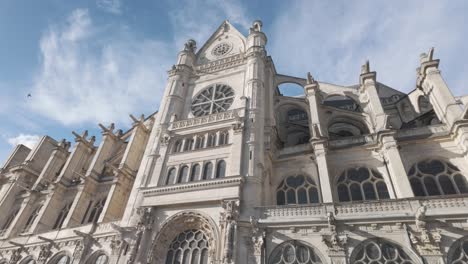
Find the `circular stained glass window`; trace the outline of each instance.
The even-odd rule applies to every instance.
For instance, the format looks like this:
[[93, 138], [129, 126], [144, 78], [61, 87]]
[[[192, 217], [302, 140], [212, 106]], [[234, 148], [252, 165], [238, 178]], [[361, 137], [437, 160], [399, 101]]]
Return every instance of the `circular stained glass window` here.
[[202, 90], [198, 95], [196, 95], [192, 101], [192, 113], [196, 116], [202, 116], [222, 112], [228, 110], [232, 103], [234, 99], [234, 92], [232, 88], [226, 85], [222, 84], [216, 84]]
[[232, 47], [230, 44], [224, 42], [215, 46], [212, 50], [212, 54], [216, 56], [222, 56], [230, 52], [230, 51]]

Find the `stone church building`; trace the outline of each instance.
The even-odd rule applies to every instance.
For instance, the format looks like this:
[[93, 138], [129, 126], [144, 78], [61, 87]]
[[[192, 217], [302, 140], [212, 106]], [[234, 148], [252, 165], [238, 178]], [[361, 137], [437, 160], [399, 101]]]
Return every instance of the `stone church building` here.
[[[0, 170], [0, 264], [180, 264], [226, 264], [230, 263], [281, 264], [355, 264], [468, 264], [468, 97], [454, 97], [442, 76], [433, 49], [421, 55], [414, 90], [407, 95], [380, 82], [367, 61], [356, 73], [357, 85], [343, 86], [317, 81], [310, 73], [298, 78], [279, 74], [266, 48], [267, 40], [260, 21], [254, 22], [246, 36], [226, 20], [201, 47], [189, 39], [168, 74], [167, 83], [158, 112], [147, 117], [131, 117], [134, 125], [127, 131], [118, 130], [113, 124], [100, 125], [103, 139], [99, 142], [85, 131], [74, 133], [75, 144], [44, 136], [33, 149], [18, 145]], [[305, 91], [302, 96], [287, 96], [279, 87], [288, 83], [298, 85]]]

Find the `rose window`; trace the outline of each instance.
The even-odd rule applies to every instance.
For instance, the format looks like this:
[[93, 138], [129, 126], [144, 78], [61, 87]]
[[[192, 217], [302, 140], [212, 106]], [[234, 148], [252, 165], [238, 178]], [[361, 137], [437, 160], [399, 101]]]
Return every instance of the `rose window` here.
[[196, 95], [192, 102], [192, 113], [196, 116], [202, 116], [222, 112], [228, 110], [232, 103], [234, 99], [234, 92], [232, 88], [226, 85], [222, 84], [217, 84], [206, 88]]
[[223, 42], [215, 46], [212, 50], [212, 54], [216, 56], [222, 56], [228, 53], [231, 49], [231, 45], [227, 43]]

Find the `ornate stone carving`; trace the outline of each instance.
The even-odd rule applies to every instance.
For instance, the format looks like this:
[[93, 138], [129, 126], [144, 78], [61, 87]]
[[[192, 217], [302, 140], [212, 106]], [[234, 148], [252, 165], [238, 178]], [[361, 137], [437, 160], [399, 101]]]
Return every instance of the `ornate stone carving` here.
[[111, 253], [113, 255], [119, 255], [120, 251], [122, 247], [125, 243], [121, 236], [122, 235], [118, 235], [113, 237], [110, 243]]
[[220, 225], [222, 230], [224, 243], [223, 246], [223, 258], [222, 256], [223, 263], [231, 263], [233, 254], [234, 246], [234, 241], [237, 229], [237, 223], [239, 204], [239, 200], [225, 200], [222, 204], [224, 210], [221, 214], [220, 221]]
[[184, 50], [187, 51], [194, 53], [195, 53], [196, 49], [196, 41], [192, 39], [189, 39], [185, 44]]
[[79, 240], [78, 239], [75, 243], [75, 248], [73, 254], [73, 258], [76, 259], [81, 259], [82, 254], [84, 249], [84, 245], [83, 241]]
[[142, 207], [137, 209], [137, 213], [139, 217], [139, 220], [136, 229], [135, 237], [133, 238], [129, 244], [129, 255], [127, 259], [127, 263], [133, 263], [136, 259], [142, 238], [145, 231], [150, 231], [154, 223], [153, 209], [150, 207]]
[[16, 264], [21, 258], [21, 254], [23, 250], [22, 248], [20, 248], [13, 250], [9, 261], [8, 263], [11, 264]]
[[52, 244], [50, 243], [43, 245], [40, 246], [40, 251], [38, 257], [38, 262], [41, 263], [45, 263], [50, 256], [52, 255], [52, 251], [51, 250]]
[[339, 234], [335, 231], [334, 231], [330, 233], [332, 234], [322, 234], [322, 241], [328, 248], [329, 253], [344, 252], [345, 249], [348, 241], [348, 237], [347, 234], [341, 235], [337, 235]]

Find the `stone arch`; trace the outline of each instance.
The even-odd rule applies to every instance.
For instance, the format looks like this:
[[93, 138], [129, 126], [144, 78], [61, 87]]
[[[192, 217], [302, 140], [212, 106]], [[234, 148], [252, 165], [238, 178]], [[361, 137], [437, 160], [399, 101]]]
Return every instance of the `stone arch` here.
[[[107, 253], [103, 250], [97, 250], [95, 251], [87, 257], [84, 263], [89, 264], [105, 264], [109, 263], [109, 254]], [[99, 261], [99, 263], [96, 262], [101, 256], [105, 256], [106, 257], [106, 261]]]
[[[297, 240], [288, 240], [276, 246], [269, 255], [267, 263], [270, 264], [275, 264], [286, 263], [283, 259], [285, 256], [290, 258], [287, 263], [307, 263], [318, 264], [327, 263], [325, 258], [321, 252], [312, 245], [303, 241]], [[300, 260], [302, 262], [298, 262], [297, 258], [304, 258]], [[301, 250], [302, 254], [299, 252]]]
[[292, 146], [307, 143], [310, 138], [310, 131], [309, 127], [310, 119], [310, 113], [308, 108], [306, 104], [302, 104], [299, 102], [293, 102], [289, 100], [284, 101], [275, 106], [275, 119], [278, 130], [278, 135], [280, 139], [284, 146]]
[[[29, 255], [25, 257], [18, 263], [23, 264], [32, 264], [36, 263], [36, 260], [32, 257], [34, 256]], [[1, 261], [0, 263], [2, 263]]]
[[340, 109], [356, 112], [362, 112], [363, 110], [359, 102], [359, 98], [352, 96], [348, 94], [334, 94], [325, 95], [327, 96], [322, 100], [322, 104], [328, 106], [334, 107]]
[[[67, 251], [60, 251], [53, 255], [48, 262], [48, 264], [71, 264], [71, 259], [72, 261], [71, 254]], [[63, 260], [62, 257], [68, 257], [68, 261], [66, 262], [64, 261]], [[59, 262], [62, 260], [63, 262]]]
[[306, 84], [306, 80], [307, 79], [290, 76], [279, 74], [278, 73], [275, 77], [275, 85], [278, 86], [282, 84], [289, 83], [297, 84], [298, 85], [304, 87]]
[[201, 230], [207, 238], [209, 246], [209, 259], [216, 259], [220, 251], [220, 246], [219, 241], [221, 241], [219, 232], [216, 224], [209, 216], [197, 211], [183, 211], [172, 216], [163, 223], [158, 233], [152, 242], [149, 259], [149, 263], [165, 263], [168, 250], [170, 245], [177, 236], [181, 233], [192, 229], [197, 230]]
[[340, 116], [332, 118], [328, 123], [327, 127], [328, 137], [331, 139], [337, 139], [346, 137], [364, 135], [369, 133], [369, 128], [367, 122], [364, 120], [359, 120], [353, 117], [347, 116]]
[[411, 248], [406, 248], [395, 242], [388, 239], [378, 238], [370, 238], [359, 243], [353, 250], [350, 255], [350, 263], [363, 264], [382, 264], [387, 263], [386, 261], [393, 259], [397, 259], [400, 261], [395, 260], [391, 263], [398, 264], [422, 264], [421, 259]]
[[467, 264], [468, 262], [468, 236], [463, 236], [452, 243], [447, 253], [447, 262], [445, 263]]

